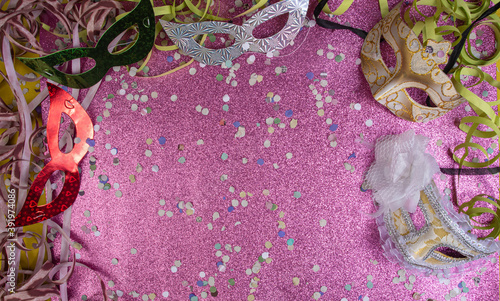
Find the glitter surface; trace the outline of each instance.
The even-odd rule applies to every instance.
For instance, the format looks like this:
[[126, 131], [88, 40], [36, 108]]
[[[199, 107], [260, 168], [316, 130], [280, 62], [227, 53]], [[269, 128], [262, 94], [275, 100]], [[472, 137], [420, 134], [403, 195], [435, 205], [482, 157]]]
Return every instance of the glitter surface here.
[[[155, 79], [132, 78], [124, 67], [110, 70], [87, 112], [96, 126], [94, 150], [82, 160], [82, 191], [72, 208], [72, 238], [84, 247], [78, 251], [79, 261], [95, 269], [107, 285], [108, 292], [121, 300], [311, 300], [413, 300], [414, 296], [423, 294], [421, 299], [462, 300], [490, 301], [499, 292], [498, 257], [492, 257], [483, 267], [448, 280], [412, 274], [389, 262], [383, 255], [375, 220], [364, 214], [375, 211], [370, 191], [361, 191], [364, 173], [373, 161], [374, 155], [370, 146], [382, 135], [401, 133], [409, 129], [430, 138], [428, 150], [442, 167], [453, 167], [450, 151], [466, 137], [456, 126], [458, 119], [469, 114], [465, 103], [443, 117], [424, 124], [411, 123], [398, 118], [374, 100], [358, 64], [362, 40], [350, 32], [332, 31], [314, 26], [303, 28], [292, 45], [282, 51], [283, 57], [268, 58], [264, 55], [245, 54], [234, 61], [232, 67], [201, 66], [197, 62], [171, 75]], [[479, 193], [495, 194], [498, 190], [498, 176], [462, 176], [459, 185], [456, 177], [435, 175], [434, 179], [441, 193], [459, 205]], [[338, 19], [367, 31], [380, 20], [378, 1], [355, 1], [350, 9]], [[96, 275], [78, 267], [68, 284], [70, 300], [101, 300]], [[155, 54], [150, 65], [158, 73], [189, 58], [169, 52]], [[480, 83], [473, 91], [488, 100], [495, 99], [496, 89]], [[478, 143], [498, 150], [498, 142], [486, 139]], [[491, 74], [496, 70], [493, 66], [482, 68]]]

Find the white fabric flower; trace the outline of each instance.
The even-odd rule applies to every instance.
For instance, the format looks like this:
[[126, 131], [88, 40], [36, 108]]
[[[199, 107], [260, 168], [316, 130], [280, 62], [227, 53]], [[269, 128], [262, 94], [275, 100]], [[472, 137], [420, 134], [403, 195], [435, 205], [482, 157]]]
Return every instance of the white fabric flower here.
[[373, 197], [380, 207], [378, 211], [372, 215], [377, 216], [390, 210], [393, 212], [401, 208], [409, 212], [414, 213], [417, 207], [420, 197], [420, 191], [431, 182], [433, 175], [439, 171], [439, 167], [435, 159], [429, 154], [425, 152], [428, 142], [428, 138], [420, 135], [416, 135], [412, 129], [402, 134], [385, 136], [378, 140], [375, 147], [375, 161], [371, 166], [367, 173], [365, 178], [366, 183], [373, 191]]

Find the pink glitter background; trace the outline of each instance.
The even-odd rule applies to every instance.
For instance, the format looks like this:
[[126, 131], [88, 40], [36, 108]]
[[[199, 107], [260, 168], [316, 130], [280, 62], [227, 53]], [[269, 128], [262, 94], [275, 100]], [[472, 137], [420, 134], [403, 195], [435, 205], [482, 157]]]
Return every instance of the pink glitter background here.
[[[259, 300], [338, 300], [411, 300], [414, 293], [425, 293], [422, 299], [445, 300], [445, 296], [463, 280], [470, 290], [450, 300], [497, 300], [499, 290], [498, 257], [494, 256], [482, 267], [444, 282], [434, 277], [417, 276], [412, 290], [391, 282], [401, 267], [388, 261], [383, 255], [375, 221], [363, 213], [374, 212], [370, 191], [360, 191], [364, 173], [375, 158], [372, 150], [358, 141], [361, 133], [370, 144], [382, 135], [402, 133], [410, 128], [431, 139], [427, 151], [434, 155], [441, 167], [453, 167], [449, 152], [466, 137], [456, 126], [461, 117], [467, 115], [465, 104], [437, 120], [424, 124], [411, 123], [396, 117], [374, 100], [357, 62], [363, 40], [349, 32], [328, 30], [315, 26], [301, 30], [293, 45], [283, 50], [284, 56], [268, 60], [265, 55], [248, 53], [233, 61], [241, 67], [234, 72], [237, 86], [225, 83], [230, 69], [214, 66], [201, 67], [197, 62], [179, 72], [157, 79], [130, 77], [125, 67], [107, 72], [111, 80], [103, 82], [87, 112], [98, 129], [95, 134], [96, 147], [82, 162], [82, 190], [85, 194], [77, 199], [72, 210], [72, 239], [84, 245], [78, 253], [79, 261], [94, 268], [120, 300], [192, 300], [208, 294], [207, 300], [246, 300], [250, 294]], [[497, 194], [499, 176], [463, 176], [458, 187], [456, 177], [435, 175], [435, 180], [442, 194], [447, 192], [458, 205], [479, 193]], [[381, 18], [377, 1], [355, 1], [350, 9], [337, 19], [368, 31]], [[95, 274], [78, 267], [68, 284], [70, 300], [102, 300]], [[184, 57], [169, 63], [171, 53], [154, 53], [150, 74], [158, 74], [176, 66]], [[488, 101], [496, 99], [496, 89], [482, 84], [472, 90], [480, 95], [486, 90]], [[266, 251], [273, 262], [262, 262], [258, 273], [248, 272]], [[195, 213], [189, 216], [178, 208], [179, 201], [192, 202]], [[322, 96], [324, 116], [319, 116], [314, 87]], [[109, 178], [110, 190], [98, 189], [102, 174]], [[253, 72], [264, 79], [252, 86], [248, 82]], [[127, 94], [149, 96], [147, 101], [126, 99]], [[88, 162], [92, 156], [96, 159], [96, 171], [91, 174]], [[245, 136], [237, 139], [238, 123], [245, 128]], [[338, 146], [332, 147], [328, 138], [333, 132]], [[325, 103], [329, 90], [334, 90], [332, 103]], [[275, 69], [286, 65], [287, 71], [276, 76]], [[274, 92], [274, 102], [266, 103], [266, 94]], [[212, 284], [217, 290], [217, 297], [211, 296], [209, 289]], [[128, 84], [124, 95], [119, 95], [123, 82]], [[331, 132], [328, 118], [339, 128]], [[197, 106], [208, 109], [207, 115], [197, 111]], [[485, 140], [481, 144], [488, 147], [495, 141]], [[341, 2], [330, 0], [332, 10]], [[309, 19], [316, 2], [312, 1], [308, 15]], [[253, 64], [246, 62], [252, 54], [256, 58]], [[493, 75], [495, 66], [483, 68]], [[350, 107], [355, 103], [362, 105], [359, 111]], [[95, 231], [83, 231], [82, 227], [96, 227]], [[346, 170], [345, 162], [354, 167], [354, 171]], [[369, 274], [374, 288], [367, 288]], [[346, 55], [340, 62], [335, 61], [337, 55]], [[481, 278], [479, 284], [474, 284], [473, 277]], [[215, 79], [219, 73], [223, 76], [222, 82]], [[191, 68], [197, 69], [193, 76], [188, 72]], [[373, 120], [373, 126], [365, 125], [367, 120]], [[334, 59], [328, 59], [328, 52], [333, 52]], [[290, 127], [292, 120], [296, 120], [297, 127]], [[226, 260], [224, 270], [217, 267]], [[326, 87], [322, 87], [321, 80], [327, 80]], [[294, 276], [301, 281], [294, 286]], [[391, 8], [398, 2], [389, 0]], [[140, 113], [149, 107], [151, 113]], [[54, 252], [60, 250], [57, 240]], [[139, 163], [144, 170], [135, 170]]]

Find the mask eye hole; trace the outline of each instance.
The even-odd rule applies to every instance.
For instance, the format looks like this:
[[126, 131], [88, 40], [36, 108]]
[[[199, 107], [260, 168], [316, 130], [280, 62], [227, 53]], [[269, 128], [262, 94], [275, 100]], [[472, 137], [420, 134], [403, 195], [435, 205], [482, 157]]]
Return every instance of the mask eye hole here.
[[417, 231], [421, 229], [425, 226], [427, 225], [427, 223], [425, 219], [425, 217], [419, 206], [417, 206], [417, 208], [415, 212], [410, 214], [411, 219]]
[[434, 252], [436, 252], [436, 253], [457, 259], [464, 259], [468, 257], [459, 252], [453, 249], [448, 247], [443, 246], [435, 249]]
[[[57, 196], [58, 196], [62, 189], [64, 185], [65, 177], [65, 172], [61, 170], [55, 170], [48, 178], [49, 181], [50, 179], [51, 187], [52, 194], [51, 196], [53, 201]], [[46, 186], [47, 182], [45, 182], [43, 188], [42, 195], [46, 195], [47, 191]], [[41, 211], [37, 211], [36, 214], [38, 216], [42, 216], [46, 214]], [[42, 204], [38, 203], [39, 206], [42, 206]]]
[[[204, 47], [210, 49], [223, 49], [229, 47], [233, 45], [235, 41], [235, 37], [228, 34], [216, 33], [214, 34], [209, 34], [205, 41]], [[196, 41], [199, 43], [199, 40]]]
[[[139, 37], [139, 33], [137, 29], [137, 24], [135, 24], [130, 27], [118, 35], [110, 44], [114, 43], [119, 37], [119, 40], [115, 48], [110, 49], [108, 46], [108, 49], [109, 53], [115, 55], [119, 54], [133, 47], [136, 43]], [[145, 23], [144, 25], [148, 24], [149, 20], [147, 17], [146, 19], [142, 21]]]
[[[58, 143], [60, 151], [66, 154], [70, 152], [71, 150], [69, 146], [66, 142], [65, 144], [66, 139], [72, 139], [71, 137], [74, 136], [75, 130], [75, 125], [73, 121], [67, 114], [63, 113], [61, 113], [60, 128], [59, 127], [58, 139], [59, 143]], [[70, 136], [69, 138], [68, 136], [69, 134]]]
[[[80, 73], [83, 73], [90, 70], [95, 67], [96, 63], [95, 60], [89, 57], [82, 57], [84, 58], [79, 58], [80, 60]], [[73, 59], [64, 63], [63, 64], [54, 66], [55, 69], [61, 72], [68, 74], [74, 74], [71, 70], [71, 66], [75, 63], [77, 59]], [[53, 76], [52, 72], [49, 70], [44, 70], [45, 74], [49, 76]]]
[[397, 59], [396, 58], [394, 50], [389, 43], [388, 43], [384, 40], [382, 35], [381, 34], [380, 47], [381, 55], [384, 63], [391, 72], [393, 72], [396, 66]]
[[406, 88], [405, 90], [408, 95], [416, 102], [422, 105], [430, 107], [437, 107], [429, 97], [427, 93], [419, 88], [412, 87], [410, 88]]
[[255, 27], [251, 34], [258, 39], [262, 39], [270, 37], [280, 32], [285, 26], [287, 22], [289, 17], [289, 13], [285, 13], [285, 14], [277, 16]]

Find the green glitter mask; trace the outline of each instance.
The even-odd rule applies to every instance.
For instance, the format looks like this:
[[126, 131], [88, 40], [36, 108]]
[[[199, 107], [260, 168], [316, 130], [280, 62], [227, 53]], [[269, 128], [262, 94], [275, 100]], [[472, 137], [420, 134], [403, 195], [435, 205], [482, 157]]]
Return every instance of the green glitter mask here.
[[[150, 0], [141, 0], [135, 8], [124, 17], [107, 29], [94, 48], [89, 47], [68, 49], [62, 50], [46, 56], [38, 58], [18, 58], [25, 64], [33, 70], [43, 76], [53, 81], [72, 88], [88, 88], [100, 81], [111, 67], [116, 66], [128, 65], [136, 62], [146, 57], [153, 47], [155, 35], [155, 23], [153, 7]], [[108, 50], [109, 45], [118, 35], [134, 25], [137, 25], [138, 37], [134, 44], [128, 50], [114, 54], [110, 53]], [[84, 57], [88, 57], [95, 60], [95, 66], [89, 70], [78, 74], [67, 74], [56, 69], [53, 67], [69, 61]]]

